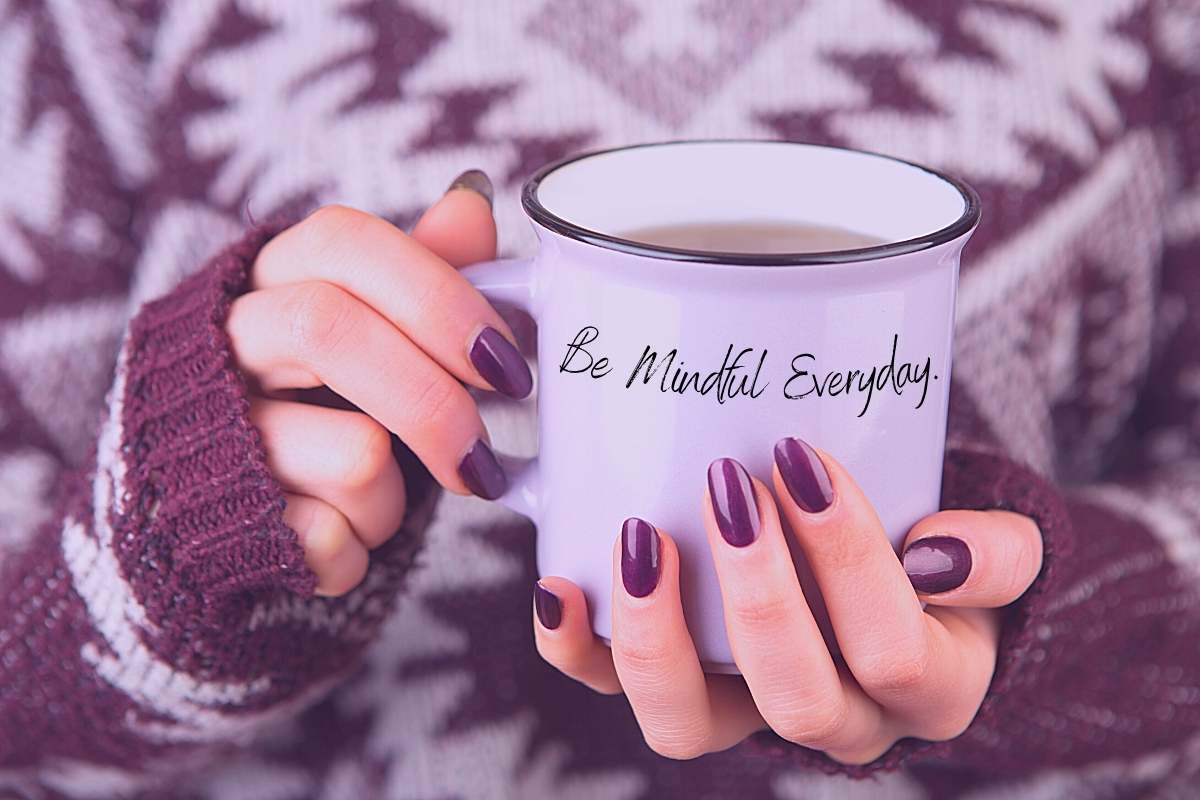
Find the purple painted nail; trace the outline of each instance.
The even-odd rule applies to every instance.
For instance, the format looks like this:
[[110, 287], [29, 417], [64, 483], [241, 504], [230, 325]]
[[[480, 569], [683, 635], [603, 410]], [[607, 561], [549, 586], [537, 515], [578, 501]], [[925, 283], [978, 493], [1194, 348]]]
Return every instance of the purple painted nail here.
[[490, 448], [483, 440], [479, 439], [466, 453], [459, 464], [458, 471], [468, 489], [477, 496], [490, 500], [500, 497], [508, 488], [507, 476]]
[[537, 617], [542, 626], [549, 630], [554, 630], [561, 624], [562, 616], [562, 608], [560, 599], [539, 581], [535, 584], [534, 595], [534, 604]]
[[902, 558], [904, 568], [915, 590], [923, 594], [936, 594], [950, 591], [961, 586], [967, 579], [972, 569], [972, 557], [969, 547], [963, 540], [949, 536], [932, 536], [915, 541], [906, 548]]
[[784, 483], [794, 502], [807, 512], [816, 513], [823, 511], [832, 503], [834, 495], [829, 475], [819, 457], [812, 447], [799, 438], [787, 437], [779, 441], [774, 448], [774, 458]]
[[708, 470], [709, 492], [719, 530], [728, 543], [736, 547], [743, 547], [752, 543], [757, 537], [760, 525], [759, 513], [750, 476], [739, 462], [729, 458], [722, 458], [712, 462]]
[[447, 189], [447, 192], [457, 189], [467, 189], [475, 192], [481, 196], [488, 202], [489, 206], [493, 204], [494, 189], [491, 181], [484, 171], [477, 169], [469, 169], [457, 176]]
[[485, 327], [476, 338], [470, 349], [469, 356], [472, 363], [481, 376], [498, 391], [516, 399], [521, 399], [528, 396], [532, 388], [532, 375], [526, 362], [514, 345], [509, 342], [499, 331], [491, 327]]
[[621, 569], [622, 579], [626, 590], [632, 597], [644, 597], [653, 592], [659, 580], [660, 568], [659, 559], [660, 539], [655, 528], [645, 521], [635, 517], [625, 520], [622, 530], [622, 548]]

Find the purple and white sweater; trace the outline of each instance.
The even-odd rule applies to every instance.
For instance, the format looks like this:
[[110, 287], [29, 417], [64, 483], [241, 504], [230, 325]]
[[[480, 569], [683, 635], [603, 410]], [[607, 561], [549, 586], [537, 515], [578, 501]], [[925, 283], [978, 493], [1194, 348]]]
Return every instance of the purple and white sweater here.
[[[340, 798], [959, 797], [1191, 797], [1200, 778], [1200, 99], [1200, 5], [1186, 0], [862, 0], [646, 2], [410, 0], [280, 1], [0, 0], [0, 794], [22, 797]], [[269, 473], [222, 327], [256, 250], [277, 228], [256, 223], [324, 202], [350, 203], [408, 225], [462, 168], [483, 167], [495, 179], [502, 251], [518, 254], [532, 246], [515, 191], [532, 166], [572, 150], [641, 140], [726, 136], [784, 137], [878, 149], [959, 172], [981, 190], [986, 218], [964, 258], [944, 505], [1010, 508], [1036, 517], [1046, 538], [1046, 568], [1029, 594], [1009, 610], [994, 685], [973, 726], [953, 743], [902, 742], [875, 765], [850, 770], [765, 733], [729, 752], [676, 764], [649, 752], [623, 699], [593, 695], [538, 661], [529, 624], [533, 532], [527, 523], [478, 499], [442, 498], [398, 443], [414, 501], [403, 530], [374, 556], [365, 584], [341, 600], [317, 598], [295, 536], [281, 521], [282, 492]], [[531, 448], [530, 412], [481, 400], [494, 440], [509, 451]]]

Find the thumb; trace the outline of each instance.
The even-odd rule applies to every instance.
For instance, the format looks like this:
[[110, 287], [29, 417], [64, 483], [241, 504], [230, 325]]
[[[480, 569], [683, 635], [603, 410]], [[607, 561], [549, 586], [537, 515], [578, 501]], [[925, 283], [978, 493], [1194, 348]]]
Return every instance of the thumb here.
[[908, 534], [902, 557], [905, 571], [921, 599], [933, 605], [984, 608], [1002, 607], [1019, 599], [1040, 573], [1043, 555], [1042, 535], [1037, 525], [1031, 518], [1013, 512], [998, 510], [980, 511], [950, 510], [936, 513], [918, 522]]
[[461, 174], [452, 182], [444, 195], [422, 215], [412, 230], [411, 236], [453, 266], [459, 268], [470, 264], [495, 258], [496, 250], [496, 229], [492, 211], [493, 186], [490, 180], [482, 170], [472, 169]]

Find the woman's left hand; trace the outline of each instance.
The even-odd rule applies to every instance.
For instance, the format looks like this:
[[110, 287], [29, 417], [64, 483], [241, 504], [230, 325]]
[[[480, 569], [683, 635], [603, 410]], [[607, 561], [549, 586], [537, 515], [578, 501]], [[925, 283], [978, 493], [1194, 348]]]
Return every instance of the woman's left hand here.
[[[722, 592], [727, 632], [742, 677], [704, 674], [684, 621], [679, 589], [679, 554], [670, 536], [639, 519], [628, 519], [614, 549], [612, 649], [592, 635], [584, 594], [565, 578], [544, 577], [535, 589], [536, 637], [541, 656], [561, 671], [603, 693], [626, 693], [649, 746], [663, 756], [685, 759], [730, 747], [767, 726], [785, 739], [820, 751], [845, 764], [863, 764], [878, 758], [903, 736], [942, 741], [959, 735], [973, 719], [987, 691], [996, 660], [1001, 607], [1018, 600], [1039, 573], [1042, 559], [1042, 535], [1032, 519], [1006, 511], [941, 511], [923, 519], [908, 533], [902, 560], [897, 558], [874, 510], [850, 475], [832, 458], [797, 439], [783, 439], [775, 449], [774, 493], [735, 461], [723, 458], [711, 464], [702, 511]], [[801, 589], [779, 517], [782, 512], [819, 584], [841, 652], [838, 658], [831, 655]]]

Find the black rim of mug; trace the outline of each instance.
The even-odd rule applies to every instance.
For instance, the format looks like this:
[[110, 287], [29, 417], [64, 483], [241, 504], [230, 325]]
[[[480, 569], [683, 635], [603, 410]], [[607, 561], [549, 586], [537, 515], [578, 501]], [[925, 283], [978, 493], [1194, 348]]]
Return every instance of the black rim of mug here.
[[[567, 156], [539, 168], [523, 185], [522, 204], [530, 218], [545, 228], [578, 241], [615, 251], [654, 258], [695, 263], [753, 266], [793, 266], [841, 264], [874, 260], [920, 251], [952, 241], [972, 230], [980, 220], [980, 202], [977, 194], [967, 183], [949, 174], [906, 160], [867, 150], [823, 145], [791, 140], [751, 139], [699, 139], [652, 142], [587, 151]], [[592, 230], [569, 221], [548, 210], [537, 197], [537, 190], [542, 180], [555, 171], [577, 161], [624, 150], [689, 144], [763, 144], [798, 145], [850, 152], [881, 158], [916, 168], [953, 186], [964, 200], [964, 210], [958, 219], [943, 228], [918, 237], [863, 248], [822, 252], [770, 253], [702, 251], [647, 244]]]

